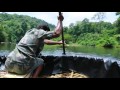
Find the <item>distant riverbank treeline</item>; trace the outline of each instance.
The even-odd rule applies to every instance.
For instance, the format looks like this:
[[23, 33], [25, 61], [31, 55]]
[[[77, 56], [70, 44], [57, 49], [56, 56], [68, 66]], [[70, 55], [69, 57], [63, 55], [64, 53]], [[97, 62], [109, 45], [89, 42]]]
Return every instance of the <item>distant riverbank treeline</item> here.
[[[79, 21], [79, 19], [76, 23], [72, 23], [68, 26], [70, 27], [64, 27], [64, 32], [65, 42], [68, 44], [74, 44], [90, 46], [94, 46], [111, 47], [109, 48], [116, 47], [120, 47], [120, 17], [118, 17], [118, 18], [114, 23], [106, 22], [105, 22], [101, 19], [100, 21], [98, 17], [98, 21], [92, 22], [88, 21], [90, 20], [86, 18], [82, 21]], [[26, 31], [37, 26], [38, 24], [43, 23], [48, 23], [44, 21], [33, 17], [23, 15], [19, 15], [15, 14], [11, 15], [6, 13], [1, 13], [0, 16], [0, 42], [16, 42], [20, 40], [22, 38]], [[49, 24], [50, 28], [53, 29], [55, 28], [55, 25]], [[54, 40], [61, 40], [61, 37], [58, 38]], [[119, 16], [120, 14], [118, 11], [117, 13], [115, 14]], [[98, 14], [99, 17], [103, 16], [99, 14]]]
[[[66, 43], [71, 44], [82, 45], [91, 46], [95, 46], [106, 47], [110, 48], [115, 47], [120, 47], [120, 17], [118, 17], [118, 19], [113, 23], [108, 22], [104, 22], [102, 19], [95, 22], [90, 22], [89, 19], [85, 18], [83, 21], [79, 21], [75, 23], [72, 23], [68, 26], [70, 27], [64, 27], [65, 37], [65, 39]], [[97, 14], [98, 18], [96, 19], [100, 19], [100, 17], [103, 17], [99, 14]], [[117, 12], [116, 15], [120, 15], [120, 12]], [[59, 39], [60, 41], [60, 38]]]
[[36, 17], [31, 17], [26, 15], [22, 15], [12, 14], [14, 15], [5, 13], [0, 13], [0, 42], [16, 42], [18, 41], [23, 37], [27, 30], [32, 29], [30, 28], [35, 28], [37, 26], [42, 23], [48, 24], [51, 29], [54, 29], [55, 27], [55, 25], [50, 24], [43, 20], [35, 18]]

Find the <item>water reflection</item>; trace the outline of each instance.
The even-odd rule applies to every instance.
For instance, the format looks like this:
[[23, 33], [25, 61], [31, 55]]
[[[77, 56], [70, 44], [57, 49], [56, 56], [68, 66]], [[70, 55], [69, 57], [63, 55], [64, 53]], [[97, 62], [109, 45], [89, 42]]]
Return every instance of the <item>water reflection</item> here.
[[[109, 56], [106, 54], [101, 55], [88, 53], [78, 52], [74, 52], [67, 50], [66, 51], [66, 55], [64, 56], [76, 56], [81, 57], [92, 58], [99, 59], [112, 60], [120, 60], [120, 58], [119, 57], [115, 57], [110, 55]], [[42, 55], [47, 56], [49, 55], [54, 56], [52, 55], [57, 56], [63, 56], [62, 52], [63, 54], [63, 51], [61, 50], [55, 50], [57, 51], [53, 51], [51, 54], [51, 51], [44, 51], [43, 50]]]
[[75, 47], [71, 48], [73, 47], [68, 47], [67, 49], [74, 52], [74, 51], [79, 53], [80, 52], [87, 55], [88, 54], [89, 55], [96, 56], [100, 56], [105, 58], [106, 57], [115, 58], [120, 59], [120, 48], [113, 48], [113, 49], [98, 47], [90, 47], [82, 46], [78, 46], [80, 47]]
[[[96, 59], [98, 58], [103, 59], [101, 58], [112, 60], [110, 59], [116, 60], [120, 60], [120, 48], [114, 49], [116, 48], [112, 49], [108, 49], [95, 47], [89, 47], [83, 46], [75, 47], [77, 46], [72, 47], [68, 46], [70, 47], [66, 47], [66, 55], [69, 56], [78, 56], [92, 58], [96, 58]], [[62, 48], [59, 46], [60, 47], [56, 46], [48, 46], [46, 44], [42, 52], [40, 53], [43, 55], [47, 55], [45, 56], [50, 55], [59, 56], [63, 56], [62, 52], [63, 54], [63, 52]], [[4, 44], [0, 44], [0, 56], [8, 55], [14, 48], [15, 46], [15, 44], [11, 44], [7, 43], [8, 44], [2, 43]]]

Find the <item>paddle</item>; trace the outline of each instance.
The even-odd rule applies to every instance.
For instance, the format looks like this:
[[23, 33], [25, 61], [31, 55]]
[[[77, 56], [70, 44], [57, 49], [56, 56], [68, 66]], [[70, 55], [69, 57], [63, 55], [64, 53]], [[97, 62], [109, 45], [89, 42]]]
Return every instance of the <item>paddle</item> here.
[[[64, 38], [63, 27], [62, 28], [62, 36], [63, 48], [63, 55], [65, 55], [65, 47]], [[59, 16], [62, 15], [61, 11], [60, 13], [59, 11]], [[62, 26], [63, 26], [63, 25], [62, 24]]]

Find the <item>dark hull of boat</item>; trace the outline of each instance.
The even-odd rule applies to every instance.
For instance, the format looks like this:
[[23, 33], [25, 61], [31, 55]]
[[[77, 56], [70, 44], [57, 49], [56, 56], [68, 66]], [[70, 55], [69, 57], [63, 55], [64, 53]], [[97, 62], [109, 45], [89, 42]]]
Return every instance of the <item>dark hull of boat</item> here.
[[[99, 59], [84, 57], [76, 56], [41, 56], [41, 58], [43, 58], [45, 62], [45, 66], [43, 70], [42, 74], [54, 74], [61, 73], [65, 72], [72, 71], [85, 74], [89, 76], [91, 78], [120, 78], [120, 61], [116, 61]], [[4, 64], [6, 59], [6, 57], [5, 56], [1, 56], [0, 59], [0, 65]]]

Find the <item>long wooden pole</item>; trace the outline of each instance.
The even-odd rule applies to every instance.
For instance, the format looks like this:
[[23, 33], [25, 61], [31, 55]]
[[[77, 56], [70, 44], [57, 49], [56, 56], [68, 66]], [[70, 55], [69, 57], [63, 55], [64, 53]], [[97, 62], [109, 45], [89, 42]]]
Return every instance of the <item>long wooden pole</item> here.
[[[62, 36], [63, 48], [63, 55], [67, 54], [65, 52], [65, 47], [64, 38], [63, 27], [62, 28]], [[59, 16], [63, 13], [59, 12]], [[63, 26], [63, 25], [62, 24], [62, 26]]]

